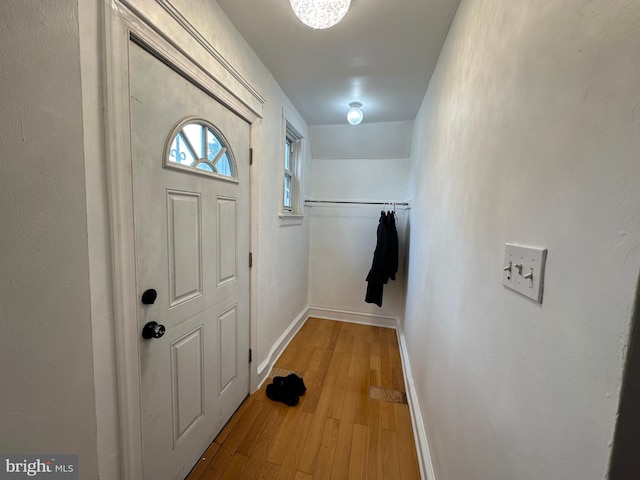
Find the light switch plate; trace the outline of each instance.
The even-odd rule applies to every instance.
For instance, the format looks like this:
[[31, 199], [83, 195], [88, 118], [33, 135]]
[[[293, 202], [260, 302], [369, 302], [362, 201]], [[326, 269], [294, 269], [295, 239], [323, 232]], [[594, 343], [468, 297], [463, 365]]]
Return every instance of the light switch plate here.
[[503, 284], [508, 287], [526, 296], [539, 303], [542, 303], [545, 263], [546, 263], [547, 249], [536, 247], [530, 247], [506, 243], [505, 248], [505, 267], [509, 266], [511, 261], [511, 270], [503, 270]]

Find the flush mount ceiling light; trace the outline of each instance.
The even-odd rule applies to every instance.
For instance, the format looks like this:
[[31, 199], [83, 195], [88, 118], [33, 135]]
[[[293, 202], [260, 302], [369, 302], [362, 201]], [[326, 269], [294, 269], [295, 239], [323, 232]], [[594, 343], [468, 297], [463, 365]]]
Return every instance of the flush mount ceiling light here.
[[350, 125], [357, 125], [361, 123], [363, 119], [363, 113], [361, 109], [362, 103], [353, 101], [355, 102], [348, 103], [350, 108], [347, 114], [347, 119]]
[[317, 29], [323, 29], [328, 28], [338, 23], [345, 15], [349, 8], [351, 0], [290, 0], [290, 3], [296, 16], [304, 23], [308, 26]]

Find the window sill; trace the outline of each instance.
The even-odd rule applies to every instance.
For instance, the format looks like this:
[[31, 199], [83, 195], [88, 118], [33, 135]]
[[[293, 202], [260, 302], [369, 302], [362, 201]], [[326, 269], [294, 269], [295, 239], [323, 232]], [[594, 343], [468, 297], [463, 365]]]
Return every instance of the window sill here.
[[280, 226], [300, 225], [303, 223], [304, 215], [296, 214], [285, 214], [281, 213], [279, 216], [280, 222]]

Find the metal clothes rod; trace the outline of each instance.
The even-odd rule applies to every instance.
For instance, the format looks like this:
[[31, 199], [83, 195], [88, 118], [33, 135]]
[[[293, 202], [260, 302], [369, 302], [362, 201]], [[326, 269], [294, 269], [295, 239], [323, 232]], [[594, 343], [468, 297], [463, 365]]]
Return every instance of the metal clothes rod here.
[[404, 206], [408, 207], [411, 205], [407, 202], [382, 202], [376, 201], [374, 202], [356, 201], [330, 200], [305, 200], [305, 204], [313, 204], [317, 203], [322, 204], [341, 204], [364, 205], [375, 205]]

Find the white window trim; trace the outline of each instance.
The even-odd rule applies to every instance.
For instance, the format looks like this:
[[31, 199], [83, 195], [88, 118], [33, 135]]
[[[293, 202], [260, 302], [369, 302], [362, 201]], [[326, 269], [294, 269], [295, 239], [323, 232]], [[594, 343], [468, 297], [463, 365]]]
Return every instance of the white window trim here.
[[[286, 119], [283, 110], [282, 117], [282, 132], [281, 172], [280, 206], [279, 217], [281, 226], [294, 225], [302, 224], [304, 216], [302, 197], [302, 183], [303, 145], [303, 137], [298, 132]], [[290, 155], [292, 183], [291, 190], [292, 203], [291, 210], [285, 209], [284, 204], [284, 178], [285, 174], [284, 159], [286, 144], [287, 139], [291, 140], [292, 150]]]

